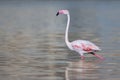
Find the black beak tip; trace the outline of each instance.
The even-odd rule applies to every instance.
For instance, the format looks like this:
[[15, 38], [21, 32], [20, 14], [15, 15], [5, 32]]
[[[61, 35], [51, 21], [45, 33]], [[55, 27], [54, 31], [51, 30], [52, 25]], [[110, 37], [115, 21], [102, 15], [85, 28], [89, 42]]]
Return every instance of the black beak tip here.
[[56, 16], [60, 15], [59, 14], [59, 12], [57, 12]]

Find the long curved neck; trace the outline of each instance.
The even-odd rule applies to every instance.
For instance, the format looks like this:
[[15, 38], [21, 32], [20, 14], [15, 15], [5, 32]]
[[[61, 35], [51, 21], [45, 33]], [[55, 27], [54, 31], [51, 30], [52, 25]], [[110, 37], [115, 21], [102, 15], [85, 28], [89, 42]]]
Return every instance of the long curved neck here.
[[67, 19], [68, 17], [67, 24], [67, 25], [65, 33], [65, 41], [68, 47], [70, 48], [70, 44], [69, 46], [70, 43], [68, 37], [68, 33], [70, 21], [70, 16], [71, 15], [67, 14]]

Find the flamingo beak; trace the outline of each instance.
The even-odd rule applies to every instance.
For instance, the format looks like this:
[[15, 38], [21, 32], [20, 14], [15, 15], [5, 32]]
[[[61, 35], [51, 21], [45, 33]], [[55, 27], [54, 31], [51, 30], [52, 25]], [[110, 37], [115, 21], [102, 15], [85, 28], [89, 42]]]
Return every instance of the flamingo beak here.
[[59, 14], [59, 12], [57, 12], [56, 16], [60, 15]]

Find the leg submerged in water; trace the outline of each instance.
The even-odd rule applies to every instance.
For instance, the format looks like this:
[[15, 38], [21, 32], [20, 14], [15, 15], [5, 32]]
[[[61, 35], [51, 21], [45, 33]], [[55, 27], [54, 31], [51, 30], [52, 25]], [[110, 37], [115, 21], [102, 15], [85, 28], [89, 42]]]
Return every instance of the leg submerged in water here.
[[82, 61], [83, 60], [86, 58], [84, 56], [80, 56]]

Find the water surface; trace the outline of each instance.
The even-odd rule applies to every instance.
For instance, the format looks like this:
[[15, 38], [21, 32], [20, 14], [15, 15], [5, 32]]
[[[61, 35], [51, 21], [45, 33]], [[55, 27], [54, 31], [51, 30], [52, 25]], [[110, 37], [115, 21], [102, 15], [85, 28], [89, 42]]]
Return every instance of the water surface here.
[[[6, 1], [0, 1], [0, 79], [3, 80], [120, 80], [120, 66], [119, 62], [120, 58], [120, 46], [119, 48], [120, 40], [120, 31], [119, 33], [120, 27], [120, 1], [97, 1], [93, 0], [89, 1], [71, 1], [73, 0], [67, 1], [53, 0], [39, 1], [35, 0], [35, 1], [29, 0], [31, 1], [23, 0], [19, 1], [15, 0], [10, 1], [4, 0]], [[89, 40], [93, 42], [102, 48], [102, 52], [97, 53], [104, 56], [106, 60], [102, 61], [91, 55], [86, 55], [86, 60], [82, 61], [77, 53], [69, 50], [66, 45], [64, 41], [64, 33], [66, 24], [66, 20], [67, 20], [65, 15], [61, 15], [57, 17], [55, 15], [59, 9], [67, 9], [70, 11], [71, 19], [69, 34], [70, 41], [78, 39], [84, 39]]]

